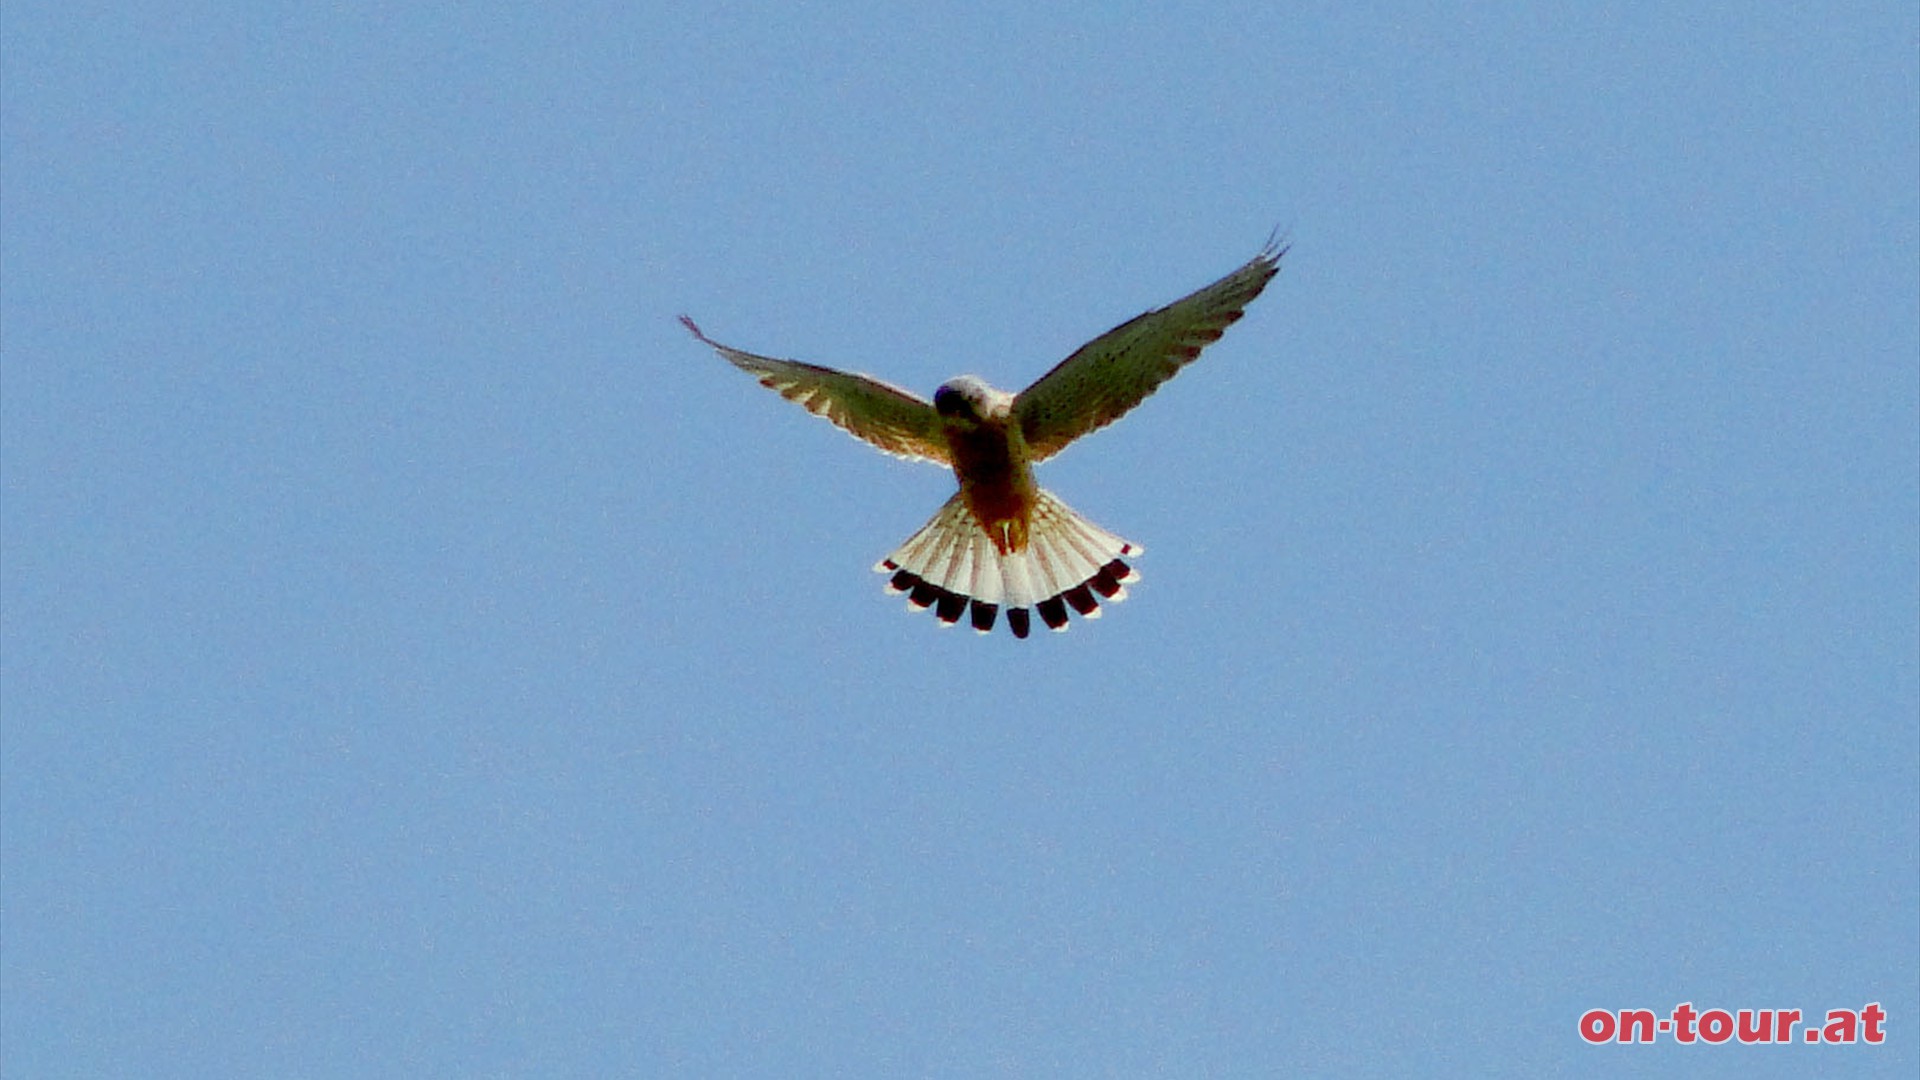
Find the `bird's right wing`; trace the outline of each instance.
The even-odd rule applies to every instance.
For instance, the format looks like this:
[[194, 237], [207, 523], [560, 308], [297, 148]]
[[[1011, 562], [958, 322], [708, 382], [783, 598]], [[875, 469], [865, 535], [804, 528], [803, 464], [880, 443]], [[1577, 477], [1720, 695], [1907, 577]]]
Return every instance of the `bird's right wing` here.
[[1088, 343], [1016, 396], [1013, 408], [1035, 462], [1051, 457], [1077, 438], [1117, 420], [1199, 355], [1204, 346], [1218, 339], [1274, 277], [1287, 247], [1272, 242], [1242, 268], [1170, 305], [1140, 315]]
[[697, 338], [765, 386], [887, 453], [951, 465], [951, 457], [937, 413], [931, 403], [912, 393], [873, 378], [801, 362], [764, 357], [728, 347], [708, 338], [691, 319], [683, 315], [679, 320]]

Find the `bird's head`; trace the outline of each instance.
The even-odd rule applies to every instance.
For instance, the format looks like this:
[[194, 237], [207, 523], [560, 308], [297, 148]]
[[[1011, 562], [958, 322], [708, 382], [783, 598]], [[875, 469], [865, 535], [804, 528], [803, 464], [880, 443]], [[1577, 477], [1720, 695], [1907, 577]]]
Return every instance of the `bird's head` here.
[[974, 376], [960, 376], [948, 381], [935, 392], [933, 401], [936, 411], [944, 418], [977, 421], [1006, 414], [1011, 408], [1012, 396], [995, 389]]

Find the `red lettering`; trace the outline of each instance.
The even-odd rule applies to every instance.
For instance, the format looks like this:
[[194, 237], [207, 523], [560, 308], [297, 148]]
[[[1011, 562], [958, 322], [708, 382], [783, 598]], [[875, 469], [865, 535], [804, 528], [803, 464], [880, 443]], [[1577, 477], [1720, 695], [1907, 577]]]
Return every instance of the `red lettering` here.
[[1738, 1013], [1738, 1038], [1742, 1044], [1762, 1043], [1769, 1041], [1772, 1033], [1772, 1010], [1741, 1009]]
[[1690, 1002], [1682, 1002], [1673, 1009], [1672, 1018], [1676, 1040], [1683, 1044], [1689, 1044], [1695, 1041], [1695, 1033], [1692, 1025], [1696, 1015], [1691, 1007]]
[[1875, 1045], [1885, 1043], [1887, 1014], [1881, 1002], [1869, 1002], [1857, 1010], [1838, 1008], [1814, 1013], [1811, 1020], [1799, 1009], [1713, 1008], [1698, 1012], [1691, 1001], [1676, 1004], [1664, 1019], [1650, 1009], [1589, 1009], [1580, 1015], [1577, 1026], [1581, 1039], [1590, 1044], [1649, 1044], [1670, 1033], [1675, 1041], [1683, 1045], [1701, 1042], [1718, 1046], [1737, 1038], [1740, 1044], [1791, 1044], [1797, 1032], [1805, 1044], [1849, 1045], [1860, 1041]]

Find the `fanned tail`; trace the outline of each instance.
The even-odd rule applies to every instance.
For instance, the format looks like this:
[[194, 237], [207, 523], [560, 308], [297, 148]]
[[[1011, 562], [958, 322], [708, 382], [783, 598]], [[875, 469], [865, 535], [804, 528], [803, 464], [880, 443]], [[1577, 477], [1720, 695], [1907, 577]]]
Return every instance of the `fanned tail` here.
[[1099, 602], [1125, 599], [1126, 585], [1139, 577], [1124, 559], [1139, 555], [1143, 549], [1096, 526], [1045, 490], [1036, 497], [1029, 524], [1028, 543], [1023, 550], [1002, 555], [966, 504], [964, 493], [956, 493], [930, 521], [873, 569], [889, 575], [888, 590], [907, 595], [910, 610], [932, 610], [944, 626], [956, 625], [964, 614], [978, 633], [989, 633], [1003, 607], [1014, 636], [1025, 639], [1031, 627], [1030, 609], [1052, 630], [1065, 631], [1072, 612], [1089, 619], [1100, 617]]

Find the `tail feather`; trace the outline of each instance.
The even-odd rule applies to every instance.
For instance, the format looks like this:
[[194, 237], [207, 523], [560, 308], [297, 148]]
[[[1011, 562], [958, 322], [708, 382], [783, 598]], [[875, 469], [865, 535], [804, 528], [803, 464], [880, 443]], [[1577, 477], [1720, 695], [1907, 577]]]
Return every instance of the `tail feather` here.
[[964, 615], [978, 633], [989, 633], [1002, 610], [1015, 637], [1028, 637], [1033, 610], [1050, 629], [1064, 632], [1073, 613], [1089, 620], [1101, 616], [1100, 601], [1116, 602], [1127, 597], [1125, 585], [1138, 577], [1123, 558], [1138, 555], [1142, 549], [1086, 520], [1048, 492], [1037, 494], [1025, 549], [1003, 555], [957, 492], [926, 525], [874, 568], [889, 575], [888, 591], [907, 594], [909, 610], [932, 610], [943, 626], [956, 625]]
[[[946, 612], [953, 609], [946, 601], [946, 597], [951, 597], [964, 608], [966, 600], [966, 589], [970, 587], [972, 575], [972, 545], [966, 536], [954, 536], [944, 558], [944, 571], [935, 579], [948, 589], [939, 612], [940, 621], [949, 625], [957, 620], [958, 611], [950, 618]], [[936, 567], [941, 566], [941, 562], [935, 562]]]
[[984, 629], [977, 625], [981, 617], [978, 612], [980, 606], [988, 606], [996, 610], [1007, 602], [1009, 593], [1000, 559], [990, 537], [976, 528], [970, 546], [972, 554], [972, 574], [966, 579], [968, 583], [967, 593], [976, 605], [976, 628], [984, 632], [991, 627], [991, 613], [987, 617], [987, 625]]
[[[995, 550], [995, 560], [1002, 580], [1006, 603], [1013, 609], [1023, 612], [1019, 625], [1025, 625], [1025, 611], [1042, 596], [1035, 582], [1031, 558], [1001, 558]], [[1024, 638], [1025, 634], [1016, 629], [1016, 635]]]

